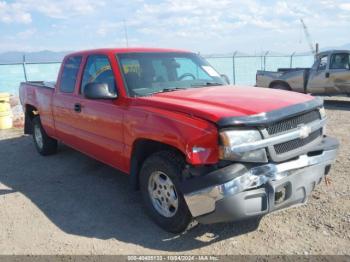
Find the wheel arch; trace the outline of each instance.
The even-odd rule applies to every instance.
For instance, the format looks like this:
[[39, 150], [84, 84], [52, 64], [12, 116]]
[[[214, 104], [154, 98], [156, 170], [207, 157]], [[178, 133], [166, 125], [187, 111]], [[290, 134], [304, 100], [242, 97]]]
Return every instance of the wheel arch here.
[[285, 81], [281, 80], [274, 80], [276, 81], [272, 81], [269, 85], [269, 88], [274, 88], [274, 86], [279, 85], [280, 85], [287, 87], [290, 91], [291, 89], [291, 88], [289, 84]]
[[33, 130], [32, 129], [32, 121], [34, 118], [35, 117], [39, 116], [39, 112], [37, 108], [35, 106], [28, 104], [26, 104], [25, 107], [25, 115], [24, 132], [26, 134], [32, 134]]
[[165, 143], [149, 139], [145, 139], [141, 138], [143, 139], [138, 139], [133, 143], [130, 164], [130, 179], [131, 185], [135, 190], [139, 190], [139, 174], [143, 163], [147, 157], [157, 152], [162, 151], [172, 151], [185, 159], [186, 159], [185, 155], [182, 151], [175, 147]]

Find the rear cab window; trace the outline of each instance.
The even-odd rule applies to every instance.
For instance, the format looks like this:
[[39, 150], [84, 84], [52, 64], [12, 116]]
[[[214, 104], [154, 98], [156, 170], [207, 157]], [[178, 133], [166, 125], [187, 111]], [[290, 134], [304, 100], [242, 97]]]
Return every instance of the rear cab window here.
[[77, 78], [82, 59], [82, 56], [71, 56], [66, 59], [64, 63], [63, 68], [60, 84], [59, 90], [64, 93], [73, 93], [75, 88]]
[[90, 55], [87, 60], [84, 70], [81, 85], [80, 93], [84, 95], [84, 88], [87, 84], [94, 83], [101, 83], [107, 84], [110, 92], [116, 94], [117, 92], [114, 74], [111, 65], [107, 56], [103, 55]]

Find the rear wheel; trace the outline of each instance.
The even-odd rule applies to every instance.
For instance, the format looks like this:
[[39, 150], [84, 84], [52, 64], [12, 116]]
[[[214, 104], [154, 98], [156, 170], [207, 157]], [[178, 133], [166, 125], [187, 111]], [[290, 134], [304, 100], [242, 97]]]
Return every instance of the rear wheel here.
[[184, 162], [177, 154], [170, 151], [161, 151], [150, 156], [143, 164], [140, 175], [140, 186], [142, 195], [147, 212], [150, 216], [160, 227], [169, 232], [176, 233], [182, 232], [188, 228], [192, 220], [192, 217], [185, 201], [183, 195], [179, 189], [179, 177], [181, 174], [184, 167]]
[[57, 149], [57, 140], [54, 139], [48, 136], [43, 128], [39, 117], [35, 117], [32, 121], [33, 125], [33, 137], [34, 143], [38, 152], [42, 155], [50, 155], [56, 153]]

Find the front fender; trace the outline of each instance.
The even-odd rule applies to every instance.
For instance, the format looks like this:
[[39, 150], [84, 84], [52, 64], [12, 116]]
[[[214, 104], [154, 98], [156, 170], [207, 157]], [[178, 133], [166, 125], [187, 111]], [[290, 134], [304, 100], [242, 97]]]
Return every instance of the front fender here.
[[217, 128], [214, 123], [185, 114], [176, 112], [170, 112], [166, 110], [155, 108], [139, 108], [134, 110], [126, 116], [125, 123], [127, 123], [125, 127], [125, 143], [127, 147], [127, 153], [131, 159], [132, 150], [132, 146], [137, 139], [146, 139], [151, 140], [165, 144], [175, 148], [182, 152], [186, 158], [187, 163], [194, 165], [213, 164], [218, 162], [218, 133]]

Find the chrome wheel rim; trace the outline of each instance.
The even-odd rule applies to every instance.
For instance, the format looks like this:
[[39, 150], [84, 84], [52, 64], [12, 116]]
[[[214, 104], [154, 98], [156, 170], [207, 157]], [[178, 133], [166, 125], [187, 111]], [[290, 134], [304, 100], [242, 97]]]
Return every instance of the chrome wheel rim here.
[[176, 213], [178, 209], [178, 195], [174, 185], [170, 178], [164, 173], [160, 171], [156, 171], [151, 174], [148, 183], [148, 192], [153, 206], [159, 214], [165, 217], [173, 217]]
[[34, 130], [34, 134], [35, 140], [39, 148], [42, 149], [43, 145], [43, 139], [40, 127], [37, 125], [35, 125]]

